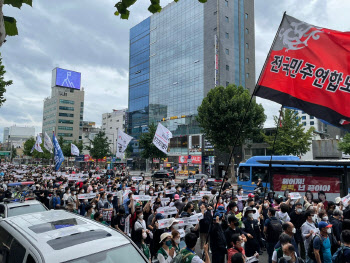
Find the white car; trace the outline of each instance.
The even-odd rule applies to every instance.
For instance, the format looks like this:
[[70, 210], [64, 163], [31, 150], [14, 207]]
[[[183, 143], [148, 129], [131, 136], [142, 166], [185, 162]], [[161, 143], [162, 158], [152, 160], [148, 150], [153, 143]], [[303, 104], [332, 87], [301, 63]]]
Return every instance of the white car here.
[[37, 212], [43, 212], [48, 210], [48, 208], [40, 202], [36, 200], [27, 200], [22, 202], [18, 201], [13, 201], [10, 199], [7, 201], [1, 202], [0, 205], [0, 218], [5, 218], [19, 215]]
[[93, 220], [88, 219], [78, 215], [61, 210], [52, 210], [43, 212], [26, 214], [7, 218], [0, 221], [0, 262], [37, 263], [41, 263], [45, 262], [50, 263], [66, 262], [73, 263], [111, 263], [118, 262], [147, 263], [148, 261], [143, 254], [129, 238], [117, 231]]

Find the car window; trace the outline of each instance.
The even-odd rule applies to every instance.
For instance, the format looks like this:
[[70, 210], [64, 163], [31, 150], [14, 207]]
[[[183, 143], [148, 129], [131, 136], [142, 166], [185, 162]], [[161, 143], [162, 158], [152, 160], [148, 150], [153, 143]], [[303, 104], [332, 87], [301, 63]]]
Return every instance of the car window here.
[[26, 205], [14, 207], [10, 207], [8, 210], [8, 215], [6, 216], [10, 217], [25, 214], [38, 212], [42, 212], [46, 211], [46, 208], [41, 204], [37, 204], [33, 205]]
[[105, 251], [104, 251], [76, 259], [75, 260], [67, 261], [67, 263], [112, 263], [116, 262], [116, 257], [118, 260], [118, 262], [139, 262], [137, 263], [147, 262], [135, 248], [132, 244], [128, 244], [123, 246]]
[[24, 256], [25, 258], [26, 250], [16, 239], [13, 239], [13, 243], [12, 241], [9, 257], [9, 258], [6, 262], [10, 263], [14, 263], [23, 262]]
[[250, 167], [240, 167], [239, 170], [239, 180], [242, 181], [249, 181], [250, 179]]
[[3, 227], [0, 227], [0, 262], [5, 262], [6, 257], [7, 258], [9, 250], [10, 250], [10, 245], [13, 239], [13, 236], [6, 231]]
[[28, 254], [26, 261], [26, 263], [36, 263], [36, 261], [31, 254]]

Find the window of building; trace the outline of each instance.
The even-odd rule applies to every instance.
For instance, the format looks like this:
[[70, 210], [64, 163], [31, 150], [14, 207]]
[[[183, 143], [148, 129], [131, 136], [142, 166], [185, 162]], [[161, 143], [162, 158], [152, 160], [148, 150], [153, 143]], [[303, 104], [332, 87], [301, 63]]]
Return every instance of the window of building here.
[[314, 125], [314, 121], [310, 121], [310, 125]]
[[228, 39], [229, 39], [229, 33], [227, 32], [225, 32], [225, 38]]
[[68, 100], [66, 100], [60, 99], [60, 103], [66, 104], [70, 104], [74, 105], [74, 101]]
[[215, 26], [214, 31], [217, 31], [217, 27], [216, 28]]
[[246, 73], [246, 77], [248, 80], [249, 76], [249, 73]]
[[59, 113], [59, 116], [64, 117], [74, 117], [74, 114], [64, 113]]
[[73, 120], [69, 120], [60, 119], [59, 118], [58, 123], [73, 124]]
[[229, 71], [229, 65], [226, 65], [226, 70]]
[[310, 119], [314, 119], [314, 116], [310, 116]]
[[229, 82], [226, 82], [226, 88], [229, 84]]
[[229, 17], [227, 16], [225, 16], [225, 21], [228, 22], [229, 22]]
[[228, 56], [229, 54], [229, 49], [225, 49], [225, 52]]
[[249, 58], [246, 58], [246, 62], [248, 65], [249, 61]]
[[249, 44], [247, 42], [245, 46], [246, 46], [246, 49], [249, 49]]
[[245, 13], [245, 19], [248, 19], [248, 13]]
[[59, 107], [60, 110], [65, 110], [74, 111], [74, 107], [60, 106]]
[[58, 133], [56, 134], [60, 137], [73, 137], [73, 134], [71, 133]]
[[246, 31], [246, 34], [249, 34], [249, 31], [247, 27], [245, 31]]
[[62, 126], [58, 126], [58, 130], [73, 130], [73, 127]]
[[81, 107], [84, 107], [84, 102], [81, 102]]
[[306, 120], [306, 116], [302, 116], [302, 120]]
[[225, 0], [225, 4], [228, 8], [228, 0]]
[[216, 15], [217, 13], [217, 11], [213, 11], [215, 12], [212, 14]]
[[119, 118], [118, 120], [115, 121], [118, 122], [119, 122]]
[[306, 122], [301, 123], [304, 125], [302, 126], [306, 126]]

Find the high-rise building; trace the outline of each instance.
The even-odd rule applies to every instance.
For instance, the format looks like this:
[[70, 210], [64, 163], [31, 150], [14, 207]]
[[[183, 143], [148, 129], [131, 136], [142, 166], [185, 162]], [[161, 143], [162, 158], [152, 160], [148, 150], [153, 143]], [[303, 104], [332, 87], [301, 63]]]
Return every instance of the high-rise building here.
[[117, 148], [116, 147], [117, 140], [118, 136], [118, 130], [120, 129], [124, 132], [125, 132], [126, 124], [126, 115], [127, 109], [124, 109], [120, 110], [114, 110], [110, 113], [106, 113], [102, 114], [102, 125], [101, 130], [105, 133], [109, 143], [110, 143], [110, 149], [113, 154], [115, 154]]
[[[252, 92], [255, 84], [255, 48], [254, 25], [254, 0], [210, 0], [203, 4], [192, 0], [183, 0], [176, 3], [172, 2], [159, 12], [141, 22], [130, 30], [129, 92], [129, 133], [136, 139], [146, 130], [149, 123], [160, 122], [172, 131], [174, 137], [172, 141], [176, 141], [176, 136], [180, 137], [171, 149], [170, 155], [184, 154], [183, 145], [187, 147], [186, 153], [190, 150], [191, 138], [184, 140], [183, 135], [200, 135], [200, 130], [195, 120], [197, 109], [209, 90], [219, 85], [226, 86], [232, 83], [243, 86]], [[134, 142], [134, 152], [138, 152], [138, 144]], [[197, 149], [200, 155], [201, 136]]]
[[81, 73], [59, 68], [55, 68], [52, 73], [51, 97], [44, 99], [43, 120], [42, 133], [47, 132], [51, 137], [53, 130], [57, 137], [63, 137], [66, 143], [70, 143], [74, 141], [78, 141], [82, 139], [82, 132], [84, 108], [84, 90], [81, 86]]
[[33, 127], [24, 127], [13, 125], [15, 126], [6, 127], [4, 128], [3, 141], [4, 146], [9, 149], [13, 146], [13, 147], [18, 148], [22, 148], [25, 141], [31, 138], [31, 137], [35, 137], [35, 128]]

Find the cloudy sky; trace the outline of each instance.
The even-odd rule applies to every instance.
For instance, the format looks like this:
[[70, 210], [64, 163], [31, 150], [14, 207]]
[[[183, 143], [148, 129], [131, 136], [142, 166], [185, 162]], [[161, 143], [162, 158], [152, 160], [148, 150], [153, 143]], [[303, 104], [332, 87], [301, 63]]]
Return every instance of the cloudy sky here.
[[[129, 29], [150, 15], [147, 9], [150, 1], [140, 0], [131, 9], [131, 15], [129, 20], [121, 20], [113, 14], [115, 10], [114, 5], [117, 1], [106, 0], [102, 1], [82, 0], [77, 1], [67, 0], [54, 1], [34, 0], [32, 8], [24, 5], [21, 10], [6, 6], [3, 11], [5, 15], [16, 17], [20, 36], [12, 37], [7, 37], [7, 41], [0, 49], [7, 72], [6, 79], [12, 79], [14, 84], [9, 87], [5, 95], [7, 100], [0, 110], [0, 142], [3, 137], [3, 128], [14, 124], [22, 126], [35, 126], [37, 133], [41, 131], [42, 120], [43, 98], [50, 96], [51, 72], [54, 67], [60, 67], [82, 72], [82, 85], [85, 89], [85, 105], [84, 120], [95, 121], [99, 126], [101, 122], [101, 114], [116, 109], [126, 108], [128, 99], [128, 60], [129, 48], [128, 43]], [[284, 0], [255, 0], [256, 67], [256, 73], [258, 77], [284, 11], [297, 18], [316, 25], [342, 31], [349, 31], [350, 19], [348, 12], [350, 8], [350, 0], [312, 0], [306, 1]], [[269, 127], [273, 126], [272, 116], [277, 114], [279, 105], [258, 98], [258, 102], [263, 103], [268, 120], [264, 126]], [[164, 6], [173, 0], [162, 0], [160, 4]]]

